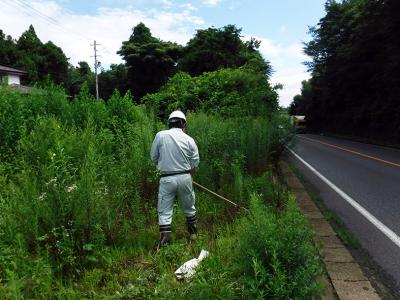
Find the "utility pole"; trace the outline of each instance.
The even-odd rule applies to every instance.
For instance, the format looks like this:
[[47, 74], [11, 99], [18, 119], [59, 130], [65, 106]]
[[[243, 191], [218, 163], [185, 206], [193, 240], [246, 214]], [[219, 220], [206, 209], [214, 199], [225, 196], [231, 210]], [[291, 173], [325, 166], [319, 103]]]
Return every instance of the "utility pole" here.
[[94, 56], [90, 56], [93, 57], [94, 57], [95, 61], [94, 67], [95, 69], [95, 73], [96, 91], [96, 100], [99, 100], [98, 83], [98, 76], [97, 69], [100, 65], [100, 62], [96, 59], [101, 55], [97, 55], [97, 48], [95, 48], [101, 44], [99, 44], [96, 43], [96, 40], [94, 40], [94, 44], [92, 44], [90, 45], [94, 47]]

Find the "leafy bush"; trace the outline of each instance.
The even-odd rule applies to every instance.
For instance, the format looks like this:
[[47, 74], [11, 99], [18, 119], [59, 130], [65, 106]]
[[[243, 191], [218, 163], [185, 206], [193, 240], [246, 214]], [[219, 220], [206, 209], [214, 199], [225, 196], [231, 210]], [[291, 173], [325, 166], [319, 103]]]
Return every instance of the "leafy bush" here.
[[265, 117], [276, 111], [278, 107], [276, 91], [271, 87], [265, 75], [261, 73], [255, 72], [252, 68], [242, 68], [234, 69], [221, 69], [217, 71], [206, 73], [197, 77], [192, 77], [189, 75], [181, 72], [172, 77], [161, 89], [158, 93], [146, 95], [143, 99], [144, 103], [152, 107], [154, 111], [158, 113], [161, 119], [165, 119], [168, 112], [177, 109], [184, 111], [199, 111], [224, 117], [264, 116]]
[[[204, 262], [191, 282], [179, 290], [180, 295], [174, 296], [180, 299], [283, 299], [310, 299], [321, 291], [321, 287], [316, 283], [316, 277], [322, 273], [320, 258], [316, 247], [313, 241], [313, 233], [295, 205], [293, 199], [289, 200], [287, 209], [279, 212], [270, 206], [265, 204], [258, 196], [252, 195], [249, 215], [243, 216], [232, 225], [225, 226], [219, 233], [213, 252]], [[272, 185], [266, 181], [265, 185]]]
[[320, 289], [315, 279], [317, 274], [322, 272], [318, 252], [313, 242], [313, 233], [306, 223], [304, 217], [295, 205], [293, 199], [289, 200], [286, 210], [279, 213], [275, 212], [270, 207], [263, 205], [257, 197], [253, 196], [251, 202], [251, 215], [240, 222], [238, 228], [238, 266], [245, 276], [241, 279], [247, 287], [245, 293], [247, 298], [298, 299], [309, 298]]

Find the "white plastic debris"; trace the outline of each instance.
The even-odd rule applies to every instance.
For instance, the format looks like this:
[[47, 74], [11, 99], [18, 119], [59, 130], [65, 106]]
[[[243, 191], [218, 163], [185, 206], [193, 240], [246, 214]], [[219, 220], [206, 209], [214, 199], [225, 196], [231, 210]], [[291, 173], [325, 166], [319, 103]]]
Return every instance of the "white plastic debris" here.
[[198, 258], [194, 258], [186, 262], [178, 268], [175, 272], [177, 279], [190, 278], [194, 275], [196, 271], [195, 270], [196, 268], [203, 259], [209, 255], [209, 252], [205, 250], [201, 250], [201, 252]]

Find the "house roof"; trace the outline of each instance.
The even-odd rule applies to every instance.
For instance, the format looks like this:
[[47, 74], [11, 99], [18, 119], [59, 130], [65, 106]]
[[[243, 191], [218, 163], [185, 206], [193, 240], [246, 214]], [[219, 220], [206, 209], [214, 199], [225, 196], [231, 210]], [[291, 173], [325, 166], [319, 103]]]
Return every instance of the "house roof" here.
[[12, 74], [21, 75], [27, 74], [27, 72], [22, 70], [15, 69], [10, 67], [0, 65], [0, 73]]

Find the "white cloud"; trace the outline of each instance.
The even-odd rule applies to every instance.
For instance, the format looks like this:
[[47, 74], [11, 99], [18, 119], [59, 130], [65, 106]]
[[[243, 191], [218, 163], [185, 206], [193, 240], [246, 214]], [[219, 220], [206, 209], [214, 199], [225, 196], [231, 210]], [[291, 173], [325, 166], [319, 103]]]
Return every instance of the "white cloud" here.
[[287, 45], [285, 44], [279, 43], [270, 39], [264, 38], [255, 37], [256, 39], [261, 41], [260, 52], [264, 55], [267, 60], [273, 60], [275, 65], [276, 61], [281, 62], [287, 61], [288, 57], [292, 60], [304, 61], [307, 60], [307, 56], [303, 52], [303, 48], [302, 44], [298, 43], [292, 43]]
[[222, 2], [222, 0], [203, 0], [202, 3], [207, 6], [212, 7], [217, 6], [218, 4]]
[[[271, 82], [274, 84], [280, 83], [283, 85], [283, 89], [279, 91], [279, 101], [281, 106], [288, 106], [292, 101], [294, 96], [300, 93], [301, 85], [301, 81], [309, 78], [306, 67], [301, 63], [307, 60], [307, 56], [303, 52], [302, 48], [303, 48], [302, 44], [298, 43], [285, 44], [279, 43], [273, 40], [256, 36], [255, 39], [262, 41], [259, 50], [266, 60], [268, 60], [272, 65], [274, 71], [271, 77]], [[246, 40], [250, 39], [250, 36], [245, 36]]]
[[196, 8], [193, 4], [189, 3], [186, 3], [182, 4], [179, 6], [186, 10], [192, 11], [196, 11], [198, 10], [197, 7]]
[[[164, 40], [185, 44], [194, 34], [194, 28], [204, 25], [203, 19], [193, 14], [193, 7], [188, 6], [179, 8], [173, 11], [147, 10], [141, 10], [131, 6], [124, 9], [101, 7], [92, 15], [77, 14], [64, 9], [60, 4], [50, 0], [42, 0], [29, 2], [29, 6], [22, 6], [11, 0], [6, 0], [0, 11], [0, 28], [6, 33], [17, 39], [32, 24], [42, 42], [52, 41], [63, 49], [64, 53], [70, 58], [70, 63], [76, 65], [78, 61], [86, 61], [92, 66], [93, 49], [90, 45], [95, 40], [100, 44], [99, 48], [100, 60], [105, 66], [122, 61], [120, 56], [116, 54], [124, 40], [128, 39], [134, 26], [142, 22], [151, 29], [153, 35]], [[164, 1], [164, 4], [173, 3], [170, 1]]]
[[256, 37], [257, 40], [261, 41], [260, 47], [259, 49], [261, 53], [266, 57], [264, 58], [270, 59], [273, 57], [278, 57], [283, 51], [282, 45], [271, 40], [264, 38], [260, 38]]
[[286, 49], [286, 53], [291, 56], [291, 57], [296, 58], [301, 61], [305, 61], [309, 59], [308, 56], [305, 55], [303, 51], [303, 45], [300, 43], [291, 43]]
[[173, 2], [169, 0], [161, 0], [161, 3], [165, 6], [169, 8], [174, 6]]
[[283, 84], [283, 89], [278, 91], [279, 97], [279, 101], [280, 105], [285, 107], [289, 106], [292, 101], [294, 96], [300, 93], [301, 89], [301, 82], [309, 78], [310, 77], [306, 70], [305, 66], [304, 68], [300, 67], [287, 67], [280, 70], [280, 72], [275, 72], [270, 80], [274, 84], [280, 83]]

